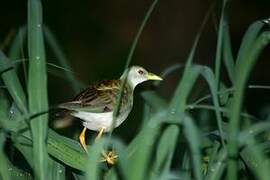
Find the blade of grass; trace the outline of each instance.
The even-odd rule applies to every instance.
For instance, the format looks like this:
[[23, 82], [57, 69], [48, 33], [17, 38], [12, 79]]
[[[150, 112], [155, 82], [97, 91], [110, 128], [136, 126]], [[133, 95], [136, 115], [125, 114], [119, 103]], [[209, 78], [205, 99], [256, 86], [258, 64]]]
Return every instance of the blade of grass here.
[[[48, 109], [47, 86], [47, 81], [45, 51], [43, 36], [42, 23], [42, 6], [40, 0], [28, 0], [28, 43], [29, 65], [29, 74], [27, 88], [28, 92], [29, 108], [30, 113], [34, 113], [42, 111]], [[46, 180], [50, 175], [48, 165], [48, 155], [46, 146], [46, 142], [48, 122], [48, 114], [44, 114], [37, 117], [30, 122], [33, 142], [33, 159], [35, 163], [34, 169], [35, 179]]]
[[224, 29], [223, 51], [222, 50], [223, 55], [223, 59], [228, 75], [229, 78], [232, 84], [234, 84], [234, 69], [235, 71], [234, 59], [231, 46], [231, 41], [229, 27], [228, 21], [228, 17], [226, 15], [224, 18], [223, 29]]
[[186, 116], [182, 118], [183, 124], [184, 134], [186, 138], [190, 148], [192, 161], [193, 165], [193, 168], [195, 179], [200, 180], [202, 180], [202, 168], [201, 163], [202, 165], [201, 159], [202, 161], [201, 150], [201, 145], [200, 134], [198, 129], [191, 118], [187, 116]]
[[65, 177], [65, 166], [64, 166], [60, 163], [56, 161], [52, 161], [54, 160], [50, 161], [53, 163], [52, 166], [52, 179], [57, 180], [63, 180], [67, 179]]
[[[44, 30], [45, 40], [47, 40], [48, 44], [52, 50], [55, 54], [61, 66], [67, 69], [71, 70], [71, 68], [68, 62], [67, 58], [64, 53], [60, 46], [55, 37], [51, 31], [47, 26], [44, 26]], [[71, 73], [67, 71], [64, 72], [71, 84], [71, 86], [74, 92], [77, 93], [80, 91], [83, 86], [75, 76]]]
[[[73, 168], [83, 171], [85, 170], [85, 165], [87, 162], [87, 158], [86, 154], [83, 150], [78, 142], [74, 140], [64, 137], [58, 134], [52, 130], [49, 130], [48, 135], [48, 142], [47, 146], [48, 152], [51, 156], [60, 161]], [[12, 139], [15, 145], [22, 153], [23, 154], [30, 165], [31, 166], [33, 166], [33, 162], [32, 164], [33, 159], [31, 150], [32, 146], [32, 141], [30, 133], [29, 132], [27, 133], [21, 134], [18, 138], [16, 133], [14, 135]]]
[[205, 179], [210, 180], [214, 180], [221, 179], [223, 173], [225, 169], [226, 165], [225, 161], [227, 157], [227, 150], [224, 148], [222, 148], [219, 152], [217, 156], [217, 160], [209, 166], [209, 170], [208, 170], [209, 172]]
[[[250, 25], [244, 36], [239, 50], [237, 56], [236, 62], [236, 66], [238, 66], [240, 59], [244, 59], [245, 56], [246, 58], [246, 53], [249, 52], [250, 49], [253, 45], [258, 35], [262, 29], [264, 25], [265, 24], [261, 21], [256, 21]], [[237, 71], [237, 68], [236, 69]]]
[[10, 170], [9, 172], [8, 168], [8, 160], [6, 155], [4, 151], [4, 147], [6, 139], [5, 133], [0, 129], [0, 158], [1, 156], [0, 161], [0, 178], [1, 176], [3, 180], [11, 180]]
[[87, 163], [87, 157], [85, 153], [80, 146], [78, 142], [65, 137], [61, 136], [54, 132], [55, 131], [50, 130], [48, 136], [48, 151], [50, 155], [68, 165], [76, 169], [84, 171], [85, 170], [85, 166]]
[[28, 113], [27, 112], [27, 107], [26, 98], [23, 89], [21, 85], [18, 77], [10, 61], [1, 50], [0, 52], [0, 69], [7, 69], [11, 68], [10, 70], [5, 72], [1, 74], [1, 76], [10, 94], [13, 99], [21, 112], [24, 114]]
[[[225, 108], [217, 108], [214, 106], [209, 105], [205, 104], [195, 105], [191, 104], [193, 105], [187, 105], [187, 109], [203, 109], [217, 111], [227, 114], [231, 113], [230, 112], [229, 109], [224, 107]], [[242, 117], [249, 118], [255, 120], [259, 120], [259, 119], [247, 113], [243, 112], [241, 112], [240, 115]]]
[[161, 111], [159, 112], [154, 114], [148, 121], [145, 125], [131, 142], [128, 146], [126, 150], [127, 152], [127, 157], [128, 159], [132, 157], [136, 152], [138, 149], [137, 143], [138, 144], [140, 140], [140, 139], [144, 137], [145, 130], [146, 132], [148, 128], [159, 128], [160, 124], [162, 121], [162, 120], [166, 119], [166, 111]]
[[[257, 60], [259, 55], [265, 46], [269, 43], [270, 39], [270, 32], [264, 32], [260, 35], [254, 40], [250, 40], [253, 38], [249, 38], [249, 41], [254, 42], [249, 46], [245, 45], [246, 48], [242, 48], [243, 55], [239, 55], [241, 59], [237, 59], [236, 68], [237, 70], [235, 80], [235, 90], [232, 102], [230, 118], [229, 125], [229, 129], [228, 150], [229, 157], [237, 157], [238, 144], [236, 139], [239, 129], [239, 115], [241, 111], [243, 101], [245, 86], [253, 66]], [[237, 180], [237, 163], [234, 158], [230, 158], [228, 164], [228, 177], [232, 180]], [[250, 35], [247, 35], [247, 37], [251, 37], [255, 33], [256, 35], [258, 31], [252, 31]], [[259, 27], [254, 28], [258, 30], [258, 28], [261, 27], [261, 24], [258, 24]]]
[[86, 174], [86, 179], [91, 180], [99, 180], [100, 178], [100, 168], [98, 168], [99, 162], [101, 158], [101, 154], [103, 150], [103, 146], [105, 145], [105, 140], [103, 139], [101, 139], [95, 143], [92, 147], [90, 152], [89, 153], [88, 157], [88, 161], [86, 169], [87, 169]]
[[166, 108], [168, 103], [167, 104], [166, 100], [159, 96], [156, 92], [151, 90], [146, 90], [148, 91], [143, 91], [141, 94], [146, 103], [152, 108], [156, 111], [162, 110], [162, 109]]
[[[24, 44], [26, 40], [26, 28], [27, 27], [23, 26], [21, 27], [20, 27], [14, 39], [11, 44], [11, 46], [8, 53], [8, 57], [12, 60], [15, 60], [20, 59], [21, 55], [22, 55], [23, 59], [24, 57], [23, 50]], [[17, 68], [19, 66], [16, 66], [16, 70]]]
[[170, 126], [166, 128], [161, 137], [158, 144], [157, 149], [155, 160], [153, 164], [153, 167], [151, 171], [150, 178], [148, 179], [154, 179], [152, 180], [158, 179], [158, 177], [162, 178], [164, 175], [169, 173], [172, 160], [177, 141], [177, 138], [179, 134], [179, 130], [178, 126], [174, 125], [170, 125]]
[[137, 33], [136, 34], [129, 52], [126, 62], [124, 72], [127, 71], [127, 73], [125, 74], [123, 82], [122, 81], [120, 91], [118, 94], [115, 107], [113, 113], [113, 122], [111, 128], [110, 134], [112, 134], [112, 132], [115, 126], [116, 117], [117, 117], [119, 112], [124, 88], [125, 85], [128, 72], [128, 67], [130, 66], [133, 55], [139, 39], [145, 26], [147, 23], [155, 7], [158, 2], [158, 0], [154, 0], [148, 10], [141, 24]]
[[217, 95], [218, 93], [218, 87], [216, 86], [216, 82], [219, 81], [215, 78], [214, 74], [211, 69], [206, 66], [202, 66], [202, 68], [201, 73], [203, 77], [204, 77], [208, 84], [212, 95], [213, 103], [216, 109], [215, 112], [217, 120], [218, 128], [220, 133], [222, 145], [225, 146], [224, 139], [224, 137], [222, 127], [222, 120], [221, 115], [218, 109], [220, 108], [219, 101], [219, 99]]
[[221, 61], [222, 49], [224, 33], [224, 25], [225, 13], [225, 9], [227, 1], [228, 0], [223, 0], [222, 7], [221, 15], [219, 23], [218, 31], [217, 44], [216, 54], [215, 61], [215, 69], [216, 83], [217, 89], [219, 89], [220, 75]]
[[258, 179], [264, 180], [268, 180], [270, 176], [269, 167], [270, 169], [269, 163], [270, 163], [268, 158], [267, 157], [263, 152], [262, 146], [258, 145], [253, 137], [249, 137], [247, 144], [248, 144], [246, 148], [243, 149], [240, 153], [240, 154], [244, 161], [247, 165], [250, 170], [253, 171], [253, 172], [257, 178]]
[[[7, 118], [8, 120], [8, 112], [9, 106], [9, 102], [7, 98], [4, 93], [4, 91], [0, 89], [0, 108], [1, 106], [0, 113], [0, 123], [3, 124], [3, 120], [4, 122]], [[1, 125], [0, 128], [1, 130]]]
[[147, 127], [145, 130], [141, 130], [143, 131], [142, 137], [139, 140], [137, 144], [136, 154], [135, 152], [133, 155], [130, 159], [130, 163], [128, 168], [128, 172], [129, 178], [131, 180], [144, 179], [144, 177], [148, 177], [148, 173], [149, 173], [148, 169], [150, 164], [149, 163], [154, 142], [159, 131], [159, 128], [154, 127], [154, 128], [148, 127], [150, 126], [144, 126]]
[[[182, 77], [179, 82], [177, 86], [172, 99], [170, 103], [169, 108], [171, 111], [170, 115], [171, 114], [175, 114], [175, 111], [179, 112], [180, 114], [184, 112], [187, 99], [191, 89], [195, 80], [198, 75], [196, 73], [192, 75], [192, 68], [195, 68], [193, 67], [192, 66], [191, 68], [194, 57], [197, 46], [200, 39], [203, 28], [205, 24], [208, 19], [210, 14], [210, 10], [209, 10], [207, 15], [206, 15], [200, 28], [196, 36], [190, 52], [188, 56], [187, 60]], [[192, 85], [189, 85], [189, 79]]]
[[143, 179], [143, 177], [148, 177], [148, 175], [149, 171], [146, 169], [151, 168], [147, 165], [149, 165], [149, 161], [151, 156], [151, 152], [154, 145], [155, 140], [160, 130], [160, 127], [162, 120], [166, 118], [166, 112], [159, 112], [154, 115], [146, 124], [143, 128], [133, 140], [129, 145], [126, 150], [126, 157], [128, 161], [130, 163], [127, 168], [127, 174], [130, 179]]
[[[16, 148], [21, 152], [31, 168], [35, 168], [34, 167], [35, 162], [33, 162], [32, 151], [32, 142], [30, 133], [25, 133], [17, 138], [16, 135], [13, 135], [12, 139]], [[51, 174], [46, 177], [49, 179], [57, 179], [62, 180], [60, 179], [65, 179], [65, 167], [61, 164], [60, 163], [55, 161], [51, 158], [49, 158], [48, 162], [50, 166], [48, 167], [51, 168]], [[67, 154], [67, 148], [63, 147], [63, 145], [64, 143], [57, 145], [55, 150], [54, 148], [56, 147], [51, 144], [48, 144], [48, 151], [54, 155], [56, 155], [54, 153], [59, 146], [62, 148], [61, 150]], [[68, 159], [69, 157], [69, 161], [71, 160], [70, 157], [73, 157], [71, 156], [65, 158]], [[52, 141], [50, 138], [50, 142]], [[60, 156], [63, 157], [63, 156], [64, 155]], [[60, 160], [62, 160], [61, 157]], [[78, 161], [78, 159], [75, 160]], [[56, 158], [58, 157], [57, 155]], [[79, 156], [74, 156], [77, 157]]]

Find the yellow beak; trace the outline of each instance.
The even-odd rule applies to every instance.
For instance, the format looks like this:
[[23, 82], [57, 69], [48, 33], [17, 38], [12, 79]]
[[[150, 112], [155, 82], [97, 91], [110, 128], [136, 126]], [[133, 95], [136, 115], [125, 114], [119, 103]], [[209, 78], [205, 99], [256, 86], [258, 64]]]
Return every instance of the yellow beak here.
[[147, 75], [147, 79], [150, 80], [164, 80], [162, 78], [152, 73], [148, 73]]

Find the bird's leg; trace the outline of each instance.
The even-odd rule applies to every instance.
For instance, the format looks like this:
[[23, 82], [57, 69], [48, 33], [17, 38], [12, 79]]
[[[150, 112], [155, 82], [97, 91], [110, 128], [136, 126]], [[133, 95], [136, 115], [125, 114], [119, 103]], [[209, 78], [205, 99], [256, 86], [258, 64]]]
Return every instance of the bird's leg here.
[[103, 133], [105, 129], [106, 128], [101, 128], [99, 131], [99, 132], [95, 139], [95, 143], [98, 139], [100, 139], [103, 134]]
[[85, 151], [88, 152], [87, 147], [85, 141], [85, 133], [87, 129], [85, 126], [84, 128], [80, 134], [79, 138], [80, 142], [80, 143]]
[[[102, 162], [106, 162], [105, 161], [109, 164], [111, 165], [115, 164], [115, 161], [117, 158], [118, 157], [114, 151], [110, 151], [106, 154], [103, 150], [102, 154], [103, 158], [101, 160]], [[101, 128], [99, 131], [99, 132], [96, 138], [95, 137], [95, 142], [99, 139], [100, 139], [104, 132], [105, 128]]]
[[115, 151], [111, 150], [113, 151], [110, 151], [106, 154], [103, 150], [102, 154], [103, 158], [100, 160], [103, 162], [107, 161], [105, 162], [109, 163], [107, 164], [114, 165], [116, 160], [118, 156]]

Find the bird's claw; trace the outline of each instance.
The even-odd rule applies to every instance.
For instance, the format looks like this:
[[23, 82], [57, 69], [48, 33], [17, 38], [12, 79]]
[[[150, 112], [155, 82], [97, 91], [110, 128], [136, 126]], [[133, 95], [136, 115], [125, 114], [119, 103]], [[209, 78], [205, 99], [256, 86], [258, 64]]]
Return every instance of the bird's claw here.
[[106, 162], [110, 165], [114, 165], [118, 157], [118, 155], [114, 152], [116, 151], [110, 151], [106, 154], [103, 150], [102, 154], [103, 158], [102, 157], [101, 162]]

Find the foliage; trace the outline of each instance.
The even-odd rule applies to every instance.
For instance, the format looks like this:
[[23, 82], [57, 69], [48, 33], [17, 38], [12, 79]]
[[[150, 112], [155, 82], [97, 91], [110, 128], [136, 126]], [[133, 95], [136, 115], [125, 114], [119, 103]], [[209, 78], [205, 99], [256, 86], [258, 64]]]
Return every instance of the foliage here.
[[[270, 167], [268, 155], [270, 144], [266, 134], [270, 127], [270, 123], [264, 120], [260, 120], [244, 112], [245, 106], [244, 101], [249, 76], [262, 51], [268, 44], [270, 40], [270, 32], [264, 28], [268, 21], [257, 21], [250, 25], [244, 36], [239, 50], [235, 59], [231, 50], [229, 24], [226, 12], [227, 4], [224, 0], [219, 27], [214, 71], [209, 67], [197, 64], [193, 62], [202, 29], [196, 37], [177, 87], [170, 101], [166, 100], [153, 90], [145, 91], [141, 94], [144, 100], [144, 123], [132, 141], [128, 144], [124, 144], [122, 140], [112, 136], [103, 138], [92, 145], [88, 156], [77, 141], [60, 135], [48, 126], [48, 113], [49, 109], [47, 87], [47, 65], [45, 47], [46, 41], [56, 55], [62, 68], [70, 69], [65, 56], [50, 30], [42, 25], [42, 8], [39, 0], [28, 0], [28, 15], [27, 30], [23, 27], [19, 29], [18, 34], [10, 46], [9, 56], [0, 51], [0, 71], [1, 79], [0, 100], [0, 174], [2, 179], [67, 179], [67, 173], [73, 174], [74, 179], [154, 179], [205, 179], [214, 180], [226, 178], [232, 180], [240, 178], [249, 179], [250, 173], [254, 179], [268, 179], [270, 175], [269, 169]], [[201, 98], [193, 103], [188, 103], [192, 90], [200, 75], [208, 84], [210, 94]], [[27, 80], [23, 81], [18, 75], [18, 64], [13, 59], [25, 58], [20, 56], [20, 50], [25, 43], [26, 36], [29, 62], [24, 64], [26, 70]], [[117, 165], [109, 167], [104, 163], [99, 162], [102, 150], [109, 146], [113, 146], [118, 155]], [[126, 68], [130, 65], [133, 54], [140, 35], [158, 1], [155, 0], [148, 11], [136, 36], [127, 59]], [[74, 91], [78, 91], [81, 86], [72, 73], [65, 71], [66, 78], [72, 85]], [[230, 81], [230, 88], [226, 87], [221, 75], [222, 62]], [[208, 121], [200, 128], [197, 122], [206, 117]], [[15, 156], [26, 165], [22, 166], [14, 160]], [[177, 68], [169, 67], [166, 72]], [[256, 86], [260, 88], [270, 88], [266, 86]], [[209, 104], [202, 104], [203, 100]], [[210, 124], [217, 124], [210, 128]], [[193, 114], [196, 110], [198, 115]]]

